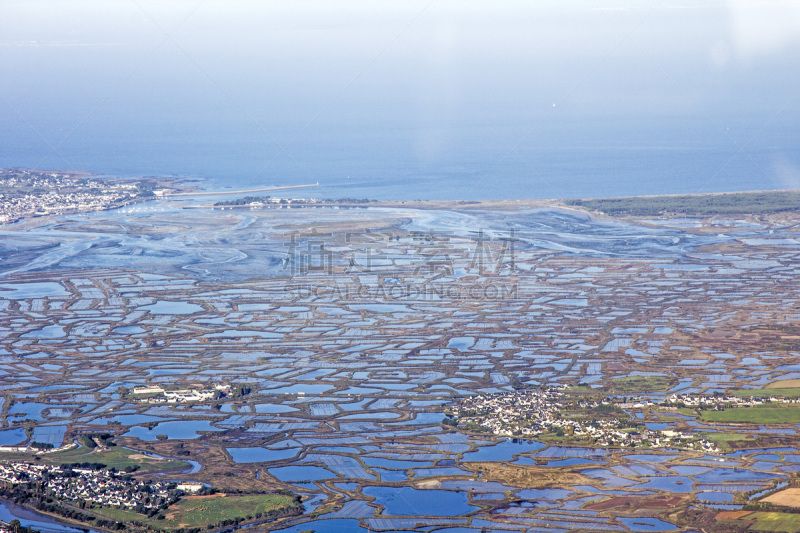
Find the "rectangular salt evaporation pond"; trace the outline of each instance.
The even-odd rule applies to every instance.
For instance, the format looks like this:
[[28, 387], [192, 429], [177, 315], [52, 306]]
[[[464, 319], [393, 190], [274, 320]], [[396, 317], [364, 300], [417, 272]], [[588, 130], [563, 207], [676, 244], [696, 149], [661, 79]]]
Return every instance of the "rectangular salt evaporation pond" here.
[[295, 384], [288, 386], [271, 389], [266, 389], [258, 391], [261, 394], [293, 394], [316, 395], [321, 394], [335, 387], [333, 385], [323, 384]]
[[212, 426], [205, 420], [197, 420], [195, 421], [184, 421], [164, 422], [157, 424], [152, 430], [141, 426], [137, 426], [130, 429], [124, 436], [139, 438], [140, 440], [149, 441], [156, 440], [158, 434], [165, 434], [170, 439], [181, 440], [197, 438], [201, 436], [197, 432], [203, 431], [214, 432], [223, 431]]
[[398, 413], [390, 412], [370, 412], [366, 413], [361, 413], [348, 415], [340, 417], [339, 420], [347, 420], [370, 419], [376, 419], [387, 420], [391, 419], [400, 418], [402, 415]]
[[633, 454], [623, 456], [623, 458], [630, 460], [642, 461], [644, 462], [661, 463], [679, 457], [679, 455], [667, 454], [662, 455], [652, 454]]
[[623, 517], [616, 517], [616, 519], [631, 531], [642, 532], [646, 532], [671, 531], [679, 529], [676, 525], [663, 521], [657, 518], [645, 517], [635, 517], [631, 518]]
[[283, 338], [284, 334], [267, 331], [249, 330], [224, 330], [226, 331], [204, 335], [203, 337], [211, 339], [214, 338], [253, 338], [257, 337], [264, 338]]
[[33, 433], [31, 438], [31, 442], [37, 442], [47, 444], [51, 444], [54, 448], [58, 448], [63, 444], [64, 436], [67, 430], [67, 426], [39, 426], [33, 429]]
[[449, 340], [447, 347], [454, 348], [460, 351], [465, 351], [469, 349], [473, 345], [475, 341], [475, 337], [454, 337]]
[[375, 457], [361, 457], [365, 465], [372, 467], [379, 467], [396, 470], [404, 471], [415, 468], [419, 468], [432, 467], [431, 462], [425, 461], [404, 460]]
[[320, 466], [288, 466], [284, 467], [278, 467], [269, 469], [269, 473], [282, 482], [290, 482], [294, 483], [311, 482], [326, 479], [337, 478], [336, 474]]
[[11, 446], [19, 444], [27, 440], [27, 436], [26, 432], [24, 428], [14, 428], [16, 429], [11, 429], [0, 431], [0, 446]]
[[584, 457], [601, 459], [608, 454], [608, 450], [600, 448], [585, 448], [554, 446], [552, 446], [534, 455], [537, 457], [548, 459], [558, 459], [574, 457]]
[[275, 414], [284, 413], [298, 411], [298, 409], [287, 405], [277, 404], [255, 404], [255, 413], [261, 413]]
[[707, 472], [693, 476], [698, 483], [731, 483], [761, 480], [769, 480], [777, 478], [784, 478], [787, 476], [762, 472], [757, 472], [740, 468], [713, 468]]
[[297, 448], [271, 449], [260, 447], [247, 447], [243, 448], [225, 448], [236, 463], [256, 463], [280, 461], [296, 457], [301, 450]]
[[461, 516], [476, 511], [479, 507], [468, 504], [468, 497], [466, 492], [443, 490], [421, 490], [408, 487], [389, 487], [371, 486], [363, 488], [362, 493], [367, 496], [375, 498], [374, 503], [381, 505], [385, 508], [382, 515], [399, 516]]
[[653, 476], [645, 483], [637, 485], [632, 488], [641, 489], [652, 489], [674, 493], [686, 493], [694, 491], [694, 484], [691, 478], [680, 476]]

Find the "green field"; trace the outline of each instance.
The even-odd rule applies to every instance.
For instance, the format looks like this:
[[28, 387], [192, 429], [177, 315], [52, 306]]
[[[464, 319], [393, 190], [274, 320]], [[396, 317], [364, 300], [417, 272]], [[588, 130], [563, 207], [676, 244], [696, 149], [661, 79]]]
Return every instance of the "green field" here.
[[204, 528], [222, 521], [240, 518], [253, 517], [257, 514], [284, 509], [294, 504], [294, 497], [276, 494], [234, 495], [217, 494], [210, 496], [187, 497], [180, 500], [169, 508], [161, 513], [165, 517], [160, 520], [156, 517], [151, 518], [131, 511], [112, 508], [92, 509], [95, 513], [110, 519], [129, 524], [136, 522], [158, 529], [172, 529], [197, 527]]
[[674, 384], [670, 378], [662, 376], [626, 376], [612, 379], [609, 383], [609, 390], [619, 393], [632, 392], [666, 391]]
[[567, 200], [565, 204], [602, 212], [611, 215], [634, 216], [661, 216], [667, 214], [683, 214], [695, 216], [710, 216], [732, 214], [768, 214], [789, 211], [800, 210], [800, 191], [792, 190], [790, 191], [746, 192], [737, 193], [631, 197]]
[[85, 462], [106, 464], [108, 468], [114, 468], [121, 471], [130, 466], [138, 466], [140, 471], [161, 471], [187, 469], [192, 466], [185, 461], [174, 459], [165, 459], [146, 456], [138, 452], [118, 446], [114, 446], [105, 451], [100, 451], [98, 447], [93, 449], [82, 447], [57, 453], [43, 455], [41, 462], [56, 465], [67, 463], [81, 463]]
[[733, 408], [722, 411], [716, 411], [708, 410], [699, 412], [702, 420], [713, 422], [729, 422], [771, 424], [795, 424], [800, 423], [800, 408], [786, 407], [776, 407], [768, 406], [766, 407], [751, 407]]
[[742, 433], [721, 433], [715, 432], [713, 433], [701, 433], [700, 435], [704, 438], [713, 442], [720, 448], [723, 450], [727, 450], [731, 449], [730, 442], [744, 441], [750, 439], [750, 436]]
[[755, 519], [755, 524], [749, 529], [757, 531], [780, 532], [785, 532], [792, 533], [800, 531], [800, 514], [769, 512], [757, 512], [745, 517], [748, 519]]

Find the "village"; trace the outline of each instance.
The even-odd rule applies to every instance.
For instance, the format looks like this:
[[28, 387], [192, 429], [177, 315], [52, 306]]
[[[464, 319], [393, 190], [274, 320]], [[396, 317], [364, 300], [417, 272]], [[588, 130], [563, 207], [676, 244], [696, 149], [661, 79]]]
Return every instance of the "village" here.
[[154, 197], [154, 192], [146, 185], [137, 181], [112, 181], [88, 176], [78, 173], [53, 172], [13, 169], [0, 170], [0, 224], [15, 222], [25, 217], [104, 210], [123, 206], [135, 201]]
[[220, 399], [230, 392], [230, 385], [218, 384], [210, 389], [182, 389], [168, 390], [161, 386], [152, 386], [134, 387], [131, 394], [136, 397], [135, 400], [141, 403], [178, 403], [201, 402], [216, 399]]
[[60, 501], [67, 500], [83, 508], [86, 504], [135, 510], [143, 513], [168, 507], [184, 492], [197, 492], [203, 485], [195, 484], [178, 484], [159, 481], [147, 483], [106, 470], [62, 466], [22, 463], [0, 464], [0, 483], [9, 486], [28, 484], [39, 487], [46, 494]]
[[[713, 452], [720, 452], [716, 444], [691, 433], [671, 429], [651, 430], [633, 420], [617, 417], [616, 413], [622, 409], [658, 406], [666, 408], [689, 407], [720, 410], [739, 407], [752, 407], [769, 403], [797, 403], [798, 399], [748, 397], [744, 398], [731, 395], [672, 395], [659, 401], [643, 397], [608, 397], [601, 400], [580, 400], [567, 403], [564, 392], [567, 387], [550, 387], [540, 389], [478, 395], [460, 400], [450, 408], [445, 424], [462, 425], [469, 429], [485, 429], [498, 436], [525, 437], [553, 433], [559, 437], [570, 436], [580, 439], [591, 439], [593, 444], [604, 447], [680, 447]], [[588, 413], [599, 416], [582, 416]]]

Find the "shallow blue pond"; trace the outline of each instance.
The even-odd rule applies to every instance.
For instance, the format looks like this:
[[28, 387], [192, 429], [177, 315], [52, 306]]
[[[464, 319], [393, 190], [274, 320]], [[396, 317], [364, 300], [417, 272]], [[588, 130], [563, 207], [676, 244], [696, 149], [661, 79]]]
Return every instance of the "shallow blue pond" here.
[[723, 492], [699, 492], [697, 495], [697, 501], [712, 502], [718, 503], [721, 502], [729, 502], [733, 501], [734, 497], [733, 493]]
[[286, 386], [273, 389], [269, 389], [259, 392], [269, 394], [294, 394], [317, 395], [334, 388], [334, 385], [322, 384], [293, 384], [295, 385]]
[[685, 493], [693, 491], [693, 482], [690, 478], [682, 476], [656, 476], [658, 477], [653, 477], [645, 483], [636, 486], [637, 489], [644, 488], [649, 488], [676, 493]]
[[461, 492], [441, 490], [420, 490], [408, 487], [374, 487], [365, 487], [362, 491], [366, 496], [375, 497], [375, 503], [385, 506], [383, 514], [398, 516], [459, 516], [475, 511], [478, 507], [468, 504], [467, 492]]
[[5, 446], [12, 446], [24, 442], [27, 438], [26, 432], [24, 428], [17, 428], [13, 429], [9, 429], [0, 431], [0, 445]]
[[90, 424], [97, 425], [106, 425], [113, 422], [117, 422], [125, 426], [132, 426], [140, 424], [145, 424], [151, 422], [161, 422], [165, 418], [156, 416], [137, 414], [131, 414], [129, 415], [120, 415], [112, 417], [103, 417], [92, 420]]
[[422, 461], [402, 460], [374, 457], [363, 457], [362, 459], [365, 464], [369, 466], [374, 466], [395, 469], [407, 470], [411, 468], [423, 468], [432, 466], [430, 462]]
[[145, 441], [151, 441], [156, 440], [156, 436], [160, 434], [166, 434], [169, 439], [194, 439], [199, 437], [198, 431], [222, 431], [210, 425], [209, 421], [203, 420], [196, 421], [186, 421], [164, 422], [158, 424], [152, 430], [141, 426], [136, 426], [130, 429], [124, 436], [135, 437]]
[[710, 483], [757, 480], [772, 479], [779, 476], [771, 474], [736, 468], [715, 468], [705, 473], [694, 476], [697, 481], [703, 483]]
[[56, 325], [49, 325], [51, 326], [46, 326], [40, 329], [31, 331], [22, 335], [21, 338], [51, 339], [61, 338], [66, 337], [66, 333], [63, 327]]
[[136, 334], [143, 333], [147, 330], [139, 326], [131, 325], [133, 326], [123, 326], [112, 329], [112, 333], [125, 334]]
[[473, 345], [475, 341], [474, 337], [454, 337], [449, 340], [447, 347], [454, 348], [460, 351], [465, 351], [469, 349]]
[[516, 497], [532, 500], [560, 500], [573, 494], [573, 492], [565, 489], [524, 489], [516, 492]]
[[625, 517], [617, 517], [616, 519], [627, 527], [631, 531], [639, 532], [662, 531], [669, 531], [679, 529], [675, 525], [656, 518], [644, 517], [629, 518]]
[[288, 466], [269, 469], [269, 473], [281, 481], [288, 482], [297, 482], [314, 481], [324, 479], [328, 479], [338, 477], [334, 473], [322, 467], [316, 466]]
[[256, 404], [255, 409], [256, 413], [268, 413], [272, 414], [283, 413], [297, 411], [299, 410], [297, 408], [285, 405], [277, 404]]
[[374, 472], [379, 474], [382, 481], [387, 482], [399, 482], [406, 481], [408, 477], [407, 475], [407, 471], [403, 470], [390, 470], [382, 468], [371, 468]]
[[627, 459], [649, 462], [660, 463], [678, 457], [675, 455], [667, 455], [645, 454], [635, 454], [623, 456]]
[[545, 445], [536, 441], [529, 441], [520, 440], [516, 443], [511, 440], [505, 440], [497, 445], [480, 447], [477, 451], [464, 453], [462, 461], [466, 462], [471, 461], [510, 461], [514, 455], [521, 453], [536, 451], [545, 447]]
[[278, 461], [295, 457], [301, 450], [297, 448], [272, 449], [268, 449], [261, 447], [244, 447], [240, 448], [225, 448], [236, 463], [243, 463], [266, 462]]

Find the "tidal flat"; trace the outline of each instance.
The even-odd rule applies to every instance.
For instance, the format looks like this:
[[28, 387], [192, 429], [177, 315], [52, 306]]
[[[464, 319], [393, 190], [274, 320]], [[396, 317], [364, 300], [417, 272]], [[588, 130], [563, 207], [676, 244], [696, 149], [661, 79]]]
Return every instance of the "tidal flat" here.
[[[547, 206], [469, 206], [260, 209], [187, 208], [184, 201], [162, 200], [111, 211], [37, 218], [0, 227], [0, 460], [37, 460], [60, 465], [74, 456], [101, 462], [109, 451], [84, 449], [80, 436], [105, 432], [132, 453], [113, 460], [142, 466], [133, 476], [202, 482], [224, 491], [281, 489], [303, 496], [305, 514], [255, 526], [263, 530], [480, 531], [667, 531], [692, 528], [721, 531], [767, 523], [762, 509], [751, 516], [746, 506], [795, 482], [800, 465], [800, 440], [794, 404], [732, 414], [646, 405], [673, 395], [770, 394], [798, 388], [800, 214], [763, 217], [621, 220]], [[573, 394], [640, 398], [627, 414], [657, 431], [684, 431], [715, 441], [720, 451], [707, 453], [674, 446], [642, 451], [577, 443], [566, 436], [516, 438], [441, 424], [450, 405], [461, 397], [565, 385]], [[209, 398], [168, 400], [149, 390], [213, 391], [216, 384], [232, 391]], [[34, 442], [53, 446], [46, 454], [32, 450]]]

